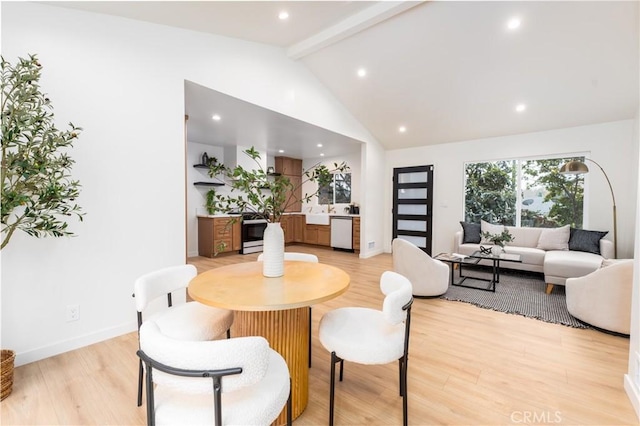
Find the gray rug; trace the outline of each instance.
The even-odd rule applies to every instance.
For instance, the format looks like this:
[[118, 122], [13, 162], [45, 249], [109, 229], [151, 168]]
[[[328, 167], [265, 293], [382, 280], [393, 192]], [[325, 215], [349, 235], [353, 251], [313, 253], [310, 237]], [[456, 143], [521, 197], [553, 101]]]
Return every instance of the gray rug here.
[[[447, 300], [467, 302], [482, 308], [533, 318], [547, 322], [560, 324], [576, 328], [590, 328], [581, 323], [569, 314], [566, 305], [564, 286], [555, 286], [551, 294], [545, 294], [546, 285], [542, 274], [538, 274], [506, 270], [501, 270], [500, 282], [496, 284], [496, 293], [492, 292], [455, 286], [450, 286], [447, 292], [439, 297]], [[490, 279], [490, 273], [488, 269], [469, 270], [465, 268], [464, 275], [485, 277]], [[487, 288], [488, 283], [468, 278], [463, 284]], [[454, 279], [458, 280], [458, 274], [456, 270]]]

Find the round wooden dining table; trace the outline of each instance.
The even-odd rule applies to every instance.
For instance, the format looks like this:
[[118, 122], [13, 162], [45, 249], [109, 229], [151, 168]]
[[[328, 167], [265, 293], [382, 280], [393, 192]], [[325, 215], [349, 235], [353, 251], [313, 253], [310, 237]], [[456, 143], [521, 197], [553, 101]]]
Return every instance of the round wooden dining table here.
[[[327, 264], [298, 261], [285, 261], [283, 276], [274, 278], [263, 277], [262, 262], [250, 262], [234, 264], [212, 269], [196, 276], [188, 285], [188, 293], [191, 298], [203, 304], [235, 311], [235, 317], [231, 332], [232, 336], [262, 336], [267, 339], [271, 347], [282, 355], [288, 365], [292, 381], [292, 410], [294, 419], [302, 413], [308, 403], [309, 382], [308, 378], [309, 306], [329, 300], [338, 296], [348, 289], [350, 281], [349, 275], [341, 269]], [[286, 424], [286, 410], [282, 411], [274, 425]]]

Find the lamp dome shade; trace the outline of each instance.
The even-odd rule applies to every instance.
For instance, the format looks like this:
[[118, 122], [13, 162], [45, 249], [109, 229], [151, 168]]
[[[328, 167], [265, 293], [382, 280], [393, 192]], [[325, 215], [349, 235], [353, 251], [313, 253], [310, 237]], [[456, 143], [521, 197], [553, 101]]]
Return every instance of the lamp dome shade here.
[[574, 175], [588, 173], [589, 170], [586, 164], [580, 161], [572, 161], [565, 164], [560, 168], [559, 173], [562, 174], [569, 174]]

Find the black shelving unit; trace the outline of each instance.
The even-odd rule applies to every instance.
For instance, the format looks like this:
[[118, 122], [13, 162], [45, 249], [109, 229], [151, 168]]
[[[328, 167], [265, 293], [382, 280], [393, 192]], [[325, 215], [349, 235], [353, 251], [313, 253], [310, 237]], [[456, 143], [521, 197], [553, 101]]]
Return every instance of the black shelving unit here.
[[194, 164], [193, 167], [196, 168], [205, 169], [209, 169], [209, 166], [205, 164]]
[[224, 184], [223, 183], [215, 182], [194, 182], [194, 185], [197, 186], [224, 186]]

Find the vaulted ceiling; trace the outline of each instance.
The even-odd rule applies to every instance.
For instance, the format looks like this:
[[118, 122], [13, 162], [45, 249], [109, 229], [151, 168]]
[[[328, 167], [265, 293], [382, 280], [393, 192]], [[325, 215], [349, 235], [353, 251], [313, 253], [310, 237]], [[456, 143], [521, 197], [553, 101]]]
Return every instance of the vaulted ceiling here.
[[[639, 2], [536, 1], [404, 2], [303, 1], [203, 2], [56, 2], [51, 4], [120, 16], [280, 46], [294, 60], [301, 61], [386, 148], [391, 149], [547, 130], [634, 118], [639, 106]], [[287, 10], [289, 19], [279, 20], [278, 13]], [[520, 21], [516, 28], [508, 28], [514, 17]], [[359, 69], [367, 70], [364, 77], [358, 76]], [[275, 121], [287, 118], [272, 116]]]

